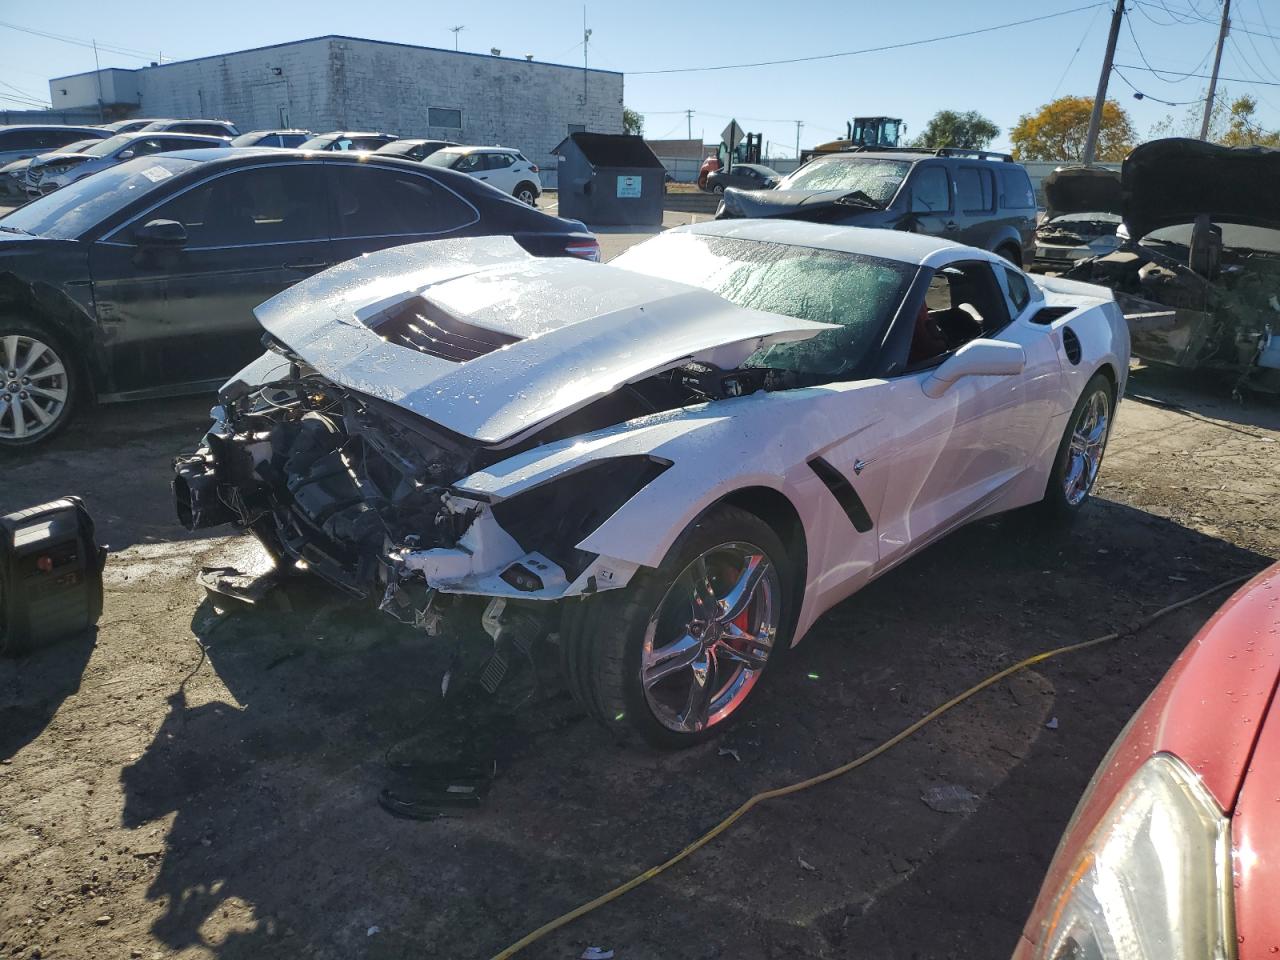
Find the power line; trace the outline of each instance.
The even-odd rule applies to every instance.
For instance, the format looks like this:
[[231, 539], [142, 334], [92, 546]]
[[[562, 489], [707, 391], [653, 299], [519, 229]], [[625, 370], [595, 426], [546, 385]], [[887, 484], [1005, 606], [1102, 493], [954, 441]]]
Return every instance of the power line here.
[[[1280, 81], [1250, 80], [1242, 78], [1223, 77], [1219, 76], [1219, 80], [1235, 83], [1252, 84], [1260, 84], [1280, 87]], [[1179, 71], [1165, 70], [1164, 72], [1189, 77], [1197, 77], [1203, 79], [1211, 79], [1206, 74]], [[1142, 66], [1126, 64], [1115, 64], [1126, 69], [1142, 71], [1146, 72], [1147, 68]]]
[[1171, 107], [1182, 106], [1197, 104], [1204, 102], [1204, 98], [1197, 98], [1193, 100], [1183, 101], [1169, 101], [1143, 92], [1135, 85], [1117, 68], [1113, 66], [1113, 73], [1134, 91], [1135, 95], [1140, 99], [1149, 100]]
[[45, 100], [37, 95], [31, 93], [1, 79], [0, 84], [28, 99], [39, 102], [43, 105], [49, 104], [49, 101]]
[[1057, 94], [1089, 35], [1093, 28], [1102, 9], [1101, 4], [1096, 10], [1070, 59], [1058, 81], [1050, 97], [1051, 101], [1056, 98]]
[[[1125, 21], [1137, 53], [1150, 72], [1166, 83], [1180, 83], [1185, 82], [1192, 77], [1186, 75], [1173, 79], [1169, 79], [1161, 75], [1161, 71], [1157, 70], [1150, 62], [1143, 51], [1133, 27], [1132, 18], [1126, 15]], [[1209, 54], [1213, 52], [1215, 46], [1211, 46], [1208, 52], [1191, 70], [1199, 70], [1203, 65]]]
[[[1231, 28], [1233, 32], [1245, 33], [1270, 38], [1275, 40], [1280, 38], [1271, 33], [1258, 30], [1253, 30], [1241, 25], [1250, 23], [1242, 19], [1237, 18], [1232, 21]], [[1215, 19], [1209, 19], [1202, 16], [1194, 15], [1185, 10], [1181, 11], [1191, 19], [1179, 22], [1189, 23], [1193, 20], [1218, 26], [1219, 21]], [[1133, 0], [1140, 6], [1154, 6], [1144, 0]], [[1161, 0], [1160, 6], [1172, 15], [1170, 8]]]
[[[0, 21], [0, 26], [20, 32], [79, 46], [92, 49], [94, 45], [93, 41], [57, 34]], [[103, 51], [144, 60], [159, 60], [158, 56], [146, 52], [99, 42], [96, 47]]]
[[630, 76], [707, 72], [828, 60], [913, 47], [942, 41], [979, 35], [1056, 18], [1096, 8], [1103, 4], [1094, 3], [1059, 12], [936, 37], [828, 54], [744, 63], [694, 67], [671, 68], [630, 72]]

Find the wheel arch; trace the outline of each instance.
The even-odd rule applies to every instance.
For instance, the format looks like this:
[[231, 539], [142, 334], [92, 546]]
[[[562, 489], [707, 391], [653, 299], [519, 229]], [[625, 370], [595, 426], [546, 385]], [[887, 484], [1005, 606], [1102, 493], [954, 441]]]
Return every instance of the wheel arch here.
[[792, 599], [791, 609], [787, 613], [787, 632], [795, 628], [803, 602], [808, 568], [808, 539], [800, 513], [787, 495], [776, 488], [761, 486], [749, 486], [730, 492], [711, 505], [708, 510], [720, 505], [733, 506], [751, 513], [770, 526], [782, 541], [787, 551], [790, 568], [788, 572]]
[[76, 364], [84, 390], [83, 397], [92, 397], [96, 394], [103, 372], [97, 358], [94, 319], [85, 314], [83, 307], [59, 289], [50, 285], [27, 283], [12, 273], [0, 274], [0, 317], [15, 320], [43, 330], [65, 347], [71, 361]]

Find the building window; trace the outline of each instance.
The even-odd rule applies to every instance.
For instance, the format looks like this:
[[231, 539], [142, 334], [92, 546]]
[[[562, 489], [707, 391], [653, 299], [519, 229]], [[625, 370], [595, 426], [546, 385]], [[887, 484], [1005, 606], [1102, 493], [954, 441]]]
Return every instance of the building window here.
[[572, 134], [580, 132], [586, 132], [586, 125], [578, 123], [569, 123], [567, 126], [568, 134]]
[[428, 111], [428, 126], [460, 129], [462, 125], [460, 109], [430, 107]]

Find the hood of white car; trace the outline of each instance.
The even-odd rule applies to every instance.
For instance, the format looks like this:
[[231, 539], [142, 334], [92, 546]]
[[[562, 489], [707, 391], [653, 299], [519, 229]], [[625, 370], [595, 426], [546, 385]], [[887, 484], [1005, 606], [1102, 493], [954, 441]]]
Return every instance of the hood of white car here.
[[524, 435], [630, 383], [694, 360], [730, 369], [769, 344], [810, 338], [829, 325], [739, 307], [703, 289], [571, 258], [533, 258], [509, 238], [492, 237], [439, 241], [401, 246], [348, 261], [296, 285], [256, 309], [262, 327], [327, 378], [351, 389], [391, 402], [457, 434], [494, 446], [517, 441]]

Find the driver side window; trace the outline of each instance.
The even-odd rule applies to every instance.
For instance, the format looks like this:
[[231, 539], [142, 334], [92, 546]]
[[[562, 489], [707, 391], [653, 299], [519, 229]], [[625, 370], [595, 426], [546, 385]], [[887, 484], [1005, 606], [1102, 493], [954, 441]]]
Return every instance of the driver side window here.
[[1003, 293], [989, 264], [983, 261], [956, 262], [937, 270], [932, 278], [924, 301], [915, 317], [907, 365], [908, 372], [936, 365], [967, 342], [998, 332], [1011, 321]]
[[911, 212], [932, 213], [940, 213], [949, 212], [951, 205], [949, 177], [945, 168], [938, 166], [919, 166], [911, 177]]

